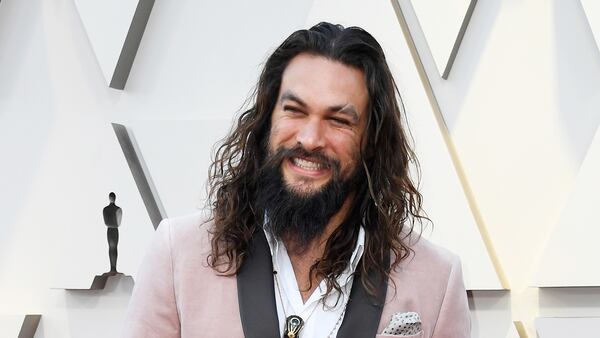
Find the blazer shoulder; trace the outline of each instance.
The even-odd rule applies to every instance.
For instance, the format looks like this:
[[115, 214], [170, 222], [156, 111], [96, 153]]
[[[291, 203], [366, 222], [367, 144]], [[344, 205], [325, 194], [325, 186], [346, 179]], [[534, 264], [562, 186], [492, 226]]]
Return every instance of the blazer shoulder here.
[[169, 223], [169, 226], [173, 228], [173, 231], [184, 234], [192, 234], [199, 229], [203, 229], [203, 232], [206, 232], [213, 224], [205, 213], [199, 211], [197, 212], [180, 216], [168, 218], [162, 221]]
[[213, 224], [203, 212], [197, 212], [192, 214], [164, 219], [160, 224], [157, 231], [166, 232], [165, 236], [168, 236], [171, 249], [174, 256], [181, 254], [208, 254], [207, 250], [210, 250], [210, 234]]
[[391, 272], [391, 277], [397, 280], [401, 280], [406, 281], [417, 289], [425, 285], [432, 287], [444, 288], [453, 272], [458, 272], [462, 273], [461, 265], [459, 256], [445, 248], [431, 242], [422, 236], [412, 235], [406, 240], [410, 250], [409, 255], [401, 261], [395, 269]]
[[431, 242], [422, 236], [421, 236], [416, 239], [411, 239], [409, 245], [413, 251], [408, 259], [414, 259], [419, 264], [425, 264], [440, 267], [452, 268], [453, 266], [460, 265], [460, 259], [458, 255], [447, 249], [441, 246]]

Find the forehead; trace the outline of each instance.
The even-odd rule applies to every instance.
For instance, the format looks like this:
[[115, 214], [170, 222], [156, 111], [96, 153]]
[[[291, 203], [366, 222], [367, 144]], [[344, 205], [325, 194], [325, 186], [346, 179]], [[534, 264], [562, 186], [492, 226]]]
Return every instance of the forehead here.
[[368, 102], [368, 90], [366, 86], [364, 73], [359, 69], [324, 57], [306, 53], [302, 53], [292, 59], [283, 73], [279, 97], [287, 91], [291, 91], [313, 108], [317, 109], [332, 106], [342, 106], [350, 104], [356, 107], [361, 116], [365, 113]]

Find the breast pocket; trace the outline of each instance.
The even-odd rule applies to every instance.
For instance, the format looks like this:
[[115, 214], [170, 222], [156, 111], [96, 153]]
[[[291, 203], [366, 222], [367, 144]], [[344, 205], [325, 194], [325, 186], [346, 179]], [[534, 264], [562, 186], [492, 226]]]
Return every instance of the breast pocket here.
[[422, 330], [421, 332], [413, 335], [396, 335], [382, 334], [378, 334], [377, 333], [376, 338], [423, 338], [424, 333]]

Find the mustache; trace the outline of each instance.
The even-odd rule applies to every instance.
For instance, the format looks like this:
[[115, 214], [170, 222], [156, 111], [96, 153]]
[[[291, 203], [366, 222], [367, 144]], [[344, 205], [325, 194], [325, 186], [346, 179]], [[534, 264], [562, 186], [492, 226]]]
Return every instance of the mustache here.
[[268, 156], [263, 166], [268, 167], [280, 166], [284, 159], [289, 158], [297, 157], [317, 162], [328, 168], [332, 168], [334, 173], [335, 174], [339, 174], [341, 166], [339, 161], [328, 156], [321, 151], [317, 150], [315, 151], [310, 151], [304, 148], [299, 143], [297, 145], [291, 148], [280, 147], [273, 153]]

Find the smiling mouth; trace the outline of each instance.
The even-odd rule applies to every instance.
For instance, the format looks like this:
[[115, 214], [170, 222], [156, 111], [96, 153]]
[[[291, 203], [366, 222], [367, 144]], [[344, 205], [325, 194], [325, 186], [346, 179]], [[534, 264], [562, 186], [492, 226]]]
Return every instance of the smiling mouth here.
[[312, 161], [304, 158], [297, 157], [293, 157], [289, 159], [291, 160], [291, 162], [296, 166], [305, 170], [312, 171], [319, 171], [323, 169], [327, 169], [329, 167], [327, 164], [319, 162]]

